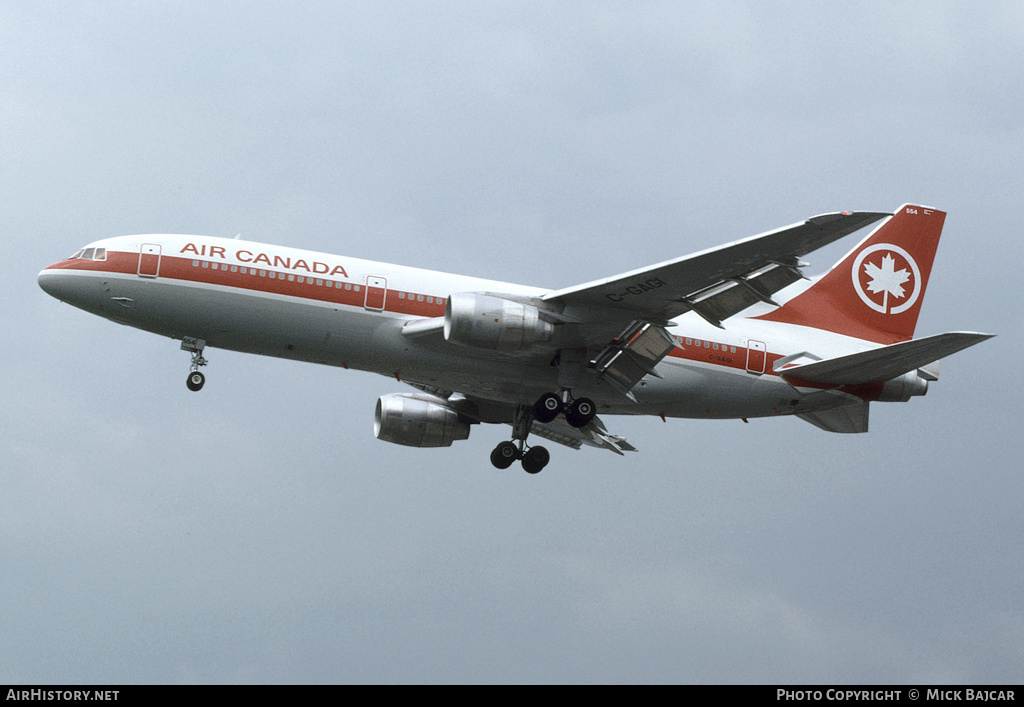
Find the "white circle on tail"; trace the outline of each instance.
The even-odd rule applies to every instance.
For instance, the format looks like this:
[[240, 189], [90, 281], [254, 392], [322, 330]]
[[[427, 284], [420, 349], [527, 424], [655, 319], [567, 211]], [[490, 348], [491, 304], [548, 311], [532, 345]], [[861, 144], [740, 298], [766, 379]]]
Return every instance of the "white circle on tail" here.
[[[854, 288], [862, 301], [872, 309], [885, 314], [899, 314], [911, 308], [919, 297], [921, 290], [920, 270], [916, 262], [906, 250], [896, 245], [882, 243], [868, 247], [859, 253], [852, 265], [852, 277]], [[907, 294], [908, 286], [912, 290]]]

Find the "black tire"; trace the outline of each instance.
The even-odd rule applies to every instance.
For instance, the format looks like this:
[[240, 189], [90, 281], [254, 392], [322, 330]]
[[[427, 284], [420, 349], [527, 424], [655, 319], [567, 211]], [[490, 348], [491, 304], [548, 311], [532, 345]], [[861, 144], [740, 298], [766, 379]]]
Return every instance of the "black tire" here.
[[560, 398], [554, 393], [544, 393], [535, 403], [533, 407], [533, 416], [536, 421], [542, 423], [552, 422], [563, 410], [563, 404]]
[[492, 452], [490, 457], [492, 465], [499, 469], [506, 469], [511, 466], [514, 461], [519, 458], [519, 450], [513, 442], [506, 441], [499, 444]]
[[537, 474], [547, 465], [550, 460], [550, 454], [546, 448], [542, 446], [533, 446], [523, 455], [522, 466], [526, 472], [532, 474]]
[[197, 391], [201, 390], [205, 382], [205, 375], [198, 371], [193, 371], [188, 375], [186, 383], [189, 390], [193, 391]]
[[572, 427], [581, 428], [587, 425], [596, 415], [597, 410], [594, 402], [590, 398], [583, 397], [575, 400], [569, 407], [566, 412], [566, 420]]

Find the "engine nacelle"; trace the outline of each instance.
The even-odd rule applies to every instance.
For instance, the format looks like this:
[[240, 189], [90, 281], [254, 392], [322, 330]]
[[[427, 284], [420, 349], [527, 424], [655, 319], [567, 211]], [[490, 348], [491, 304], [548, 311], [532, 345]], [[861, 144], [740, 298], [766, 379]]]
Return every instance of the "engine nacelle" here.
[[416, 447], [449, 447], [454, 441], [468, 439], [470, 431], [469, 424], [461, 420], [456, 411], [426, 397], [413, 394], [393, 394], [380, 397], [377, 402], [375, 414], [374, 432], [377, 439], [397, 444]]
[[877, 400], [881, 402], [908, 402], [911, 397], [926, 395], [928, 386], [928, 380], [922, 377], [914, 370], [893, 379], [886, 381]]
[[541, 319], [539, 309], [529, 305], [495, 296], [470, 293], [455, 293], [448, 298], [444, 324], [444, 340], [461, 345], [506, 352], [526, 349], [551, 339], [554, 328], [553, 324]]

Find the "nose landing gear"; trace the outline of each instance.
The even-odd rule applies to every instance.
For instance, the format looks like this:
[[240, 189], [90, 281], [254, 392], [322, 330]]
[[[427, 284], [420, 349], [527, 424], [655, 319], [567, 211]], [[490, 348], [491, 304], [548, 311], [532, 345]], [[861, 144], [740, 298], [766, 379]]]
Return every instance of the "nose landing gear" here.
[[195, 392], [200, 390], [205, 383], [205, 378], [204, 374], [198, 371], [193, 371], [188, 375], [186, 383], [188, 389]]
[[190, 373], [187, 378], [186, 383], [188, 389], [195, 392], [201, 390], [205, 383], [205, 375], [199, 371], [199, 367], [207, 365], [208, 361], [203, 357], [202, 353], [205, 347], [205, 340], [191, 337], [184, 337], [181, 345], [181, 349], [192, 353]]

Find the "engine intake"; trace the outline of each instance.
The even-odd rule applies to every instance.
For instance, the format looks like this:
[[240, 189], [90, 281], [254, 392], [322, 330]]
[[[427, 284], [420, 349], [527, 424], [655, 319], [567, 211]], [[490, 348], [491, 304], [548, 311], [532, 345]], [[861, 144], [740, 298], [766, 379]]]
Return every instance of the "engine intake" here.
[[551, 339], [554, 325], [540, 318], [540, 309], [529, 305], [495, 296], [470, 293], [455, 293], [448, 298], [444, 323], [444, 335], [446, 341], [466, 346], [507, 352], [521, 350]]
[[393, 394], [380, 397], [376, 403], [374, 432], [377, 439], [401, 445], [417, 447], [449, 447], [454, 441], [468, 439], [470, 431], [469, 424], [462, 420], [456, 411], [437, 402], [432, 398], [410, 394]]

